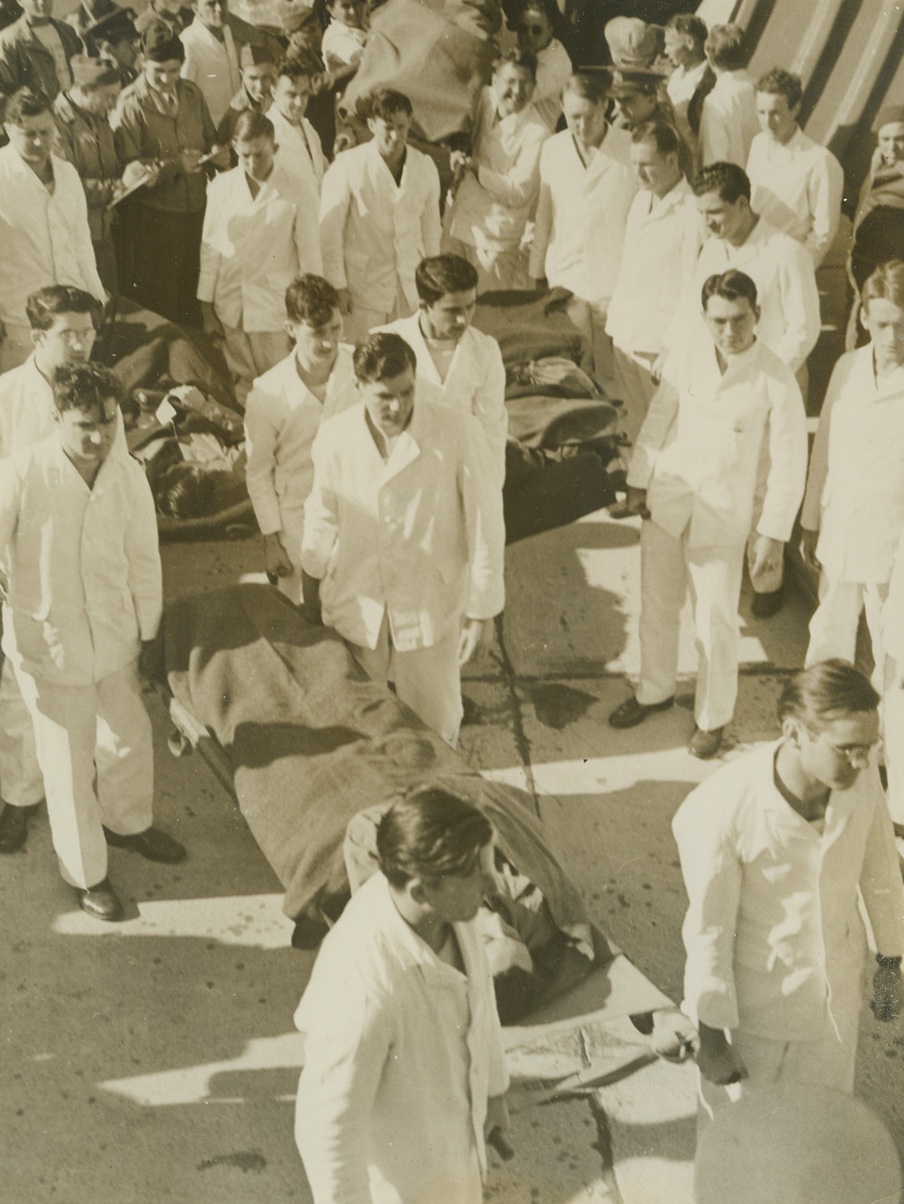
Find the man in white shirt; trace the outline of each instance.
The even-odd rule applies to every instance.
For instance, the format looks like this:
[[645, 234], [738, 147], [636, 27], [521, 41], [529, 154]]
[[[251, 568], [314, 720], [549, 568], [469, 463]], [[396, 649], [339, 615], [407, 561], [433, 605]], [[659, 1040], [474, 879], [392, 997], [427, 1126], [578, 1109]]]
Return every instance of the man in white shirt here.
[[474, 920], [486, 895], [493, 893], [493, 830], [484, 813], [442, 787], [419, 787], [391, 806], [377, 829], [378, 871], [357, 891], [324, 942], [294, 1019], [306, 1038], [297, 1100], [295, 1134], [315, 1204], [366, 1204], [373, 1200], [481, 1204], [487, 1145], [505, 1139], [508, 1122], [504, 1096], [509, 1084], [491, 975]]
[[671, 356], [635, 446], [627, 477], [627, 506], [645, 518], [641, 534], [641, 671], [636, 695], [615, 709], [608, 722], [615, 728], [629, 728], [673, 704], [677, 672], [681, 612], [689, 590], [700, 659], [695, 700], [695, 729], [688, 747], [691, 754], [706, 760], [719, 752], [724, 727], [733, 716], [737, 693], [739, 643], [738, 607], [745, 547], [752, 524], [761, 458], [768, 447], [769, 467], [752, 555], [754, 572], [778, 561], [791, 532], [804, 489], [807, 459], [806, 417], [799, 390], [788, 367], [755, 336], [759, 312], [755, 282], [738, 270], [709, 278], [701, 293], [708, 338], [699, 338]]
[[[26, 305], [35, 349], [22, 365], [0, 376], [0, 460], [51, 435], [56, 427], [56, 412], [51, 381], [58, 368], [88, 361], [96, 335], [95, 324], [99, 317], [99, 303], [86, 292], [65, 286], [52, 286], [31, 296]], [[4, 658], [0, 670], [0, 795], [5, 806], [0, 813], [0, 853], [11, 853], [22, 847], [27, 839], [27, 824], [44, 795], [43, 781], [36, 757], [32, 722], [8, 659]]]
[[288, 354], [290, 344], [286, 329], [285, 292], [294, 279], [319, 265], [319, 254], [309, 258], [310, 215], [298, 200], [291, 176], [275, 160], [277, 147], [271, 122], [262, 114], [250, 110], [239, 115], [232, 143], [239, 165], [213, 179], [209, 185], [201, 244], [198, 292], [205, 332], [223, 340], [226, 359], [231, 371], [239, 403], [243, 406], [253, 380], [267, 371]]
[[748, 55], [744, 32], [738, 25], [717, 25], [712, 27], [705, 44], [707, 60], [716, 77], [715, 85], [703, 101], [698, 138], [699, 156], [702, 168], [718, 162], [732, 162], [742, 168], [747, 164], [751, 144], [759, 129], [754, 82], [745, 69]]
[[637, 188], [630, 158], [630, 135], [609, 125], [606, 115], [607, 77], [576, 74], [569, 79], [563, 97], [563, 108], [568, 128], [545, 141], [540, 158], [540, 191], [528, 274], [542, 286], [565, 287], [575, 295], [569, 312], [592, 346], [592, 366], [598, 382], [613, 391], [613, 361], [611, 339], [606, 333], [606, 317], [621, 262], [627, 216]]
[[457, 181], [454, 198], [446, 210], [444, 249], [469, 259], [478, 270], [478, 292], [528, 289], [527, 254], [522, 245], [528, 223], [534, 212], [539, 184], [539, 156], [549, 130], [530, 103], [535, 85], [536, 60], [529, 51], [512, 50], [495, 63], [491, 86], [482, 90], [473, 126], [471, 155], [455, 150], [451, 156], [451, 166]]
[[891, 826], [873, 756], [878, 739], [878, 696], [863, 675], [847, 662], [830, 659], [793, 676], [785, 686], [778, 707], [783, 739], [742, 757], [717, 772], [687, 797], [672, 823], [690, 904], [682, 930], [687, 953], [684, 1008], [699, 1028], [700, 1118], [702, 1122], [749, 1092], [783, 1084], [813, 1084], [852, 1094], [862, 996], [869, 949], [861, 909], [865, 907], [877, 949], [872, 1008], [878, 1021], [898, 1018], [904, 1002], [900, 968], [904, 946], [902, 881]]
[[200, 87], [215, 126], [219, 125], [241, 85], [240, 53], [243, 45], [254, 42], [269, 46], [276, 53], [279, 45], [267, 33], [228, 13], [227, 0], [193, 0], [194, 19], [179, 35], [186, 52], [180, 75]]
[[7, 333], [0, 346], [0, 372], [19, 366], [29, 355], [33, 345], [26, 310], [27, 297], [52, 283], [82, 288], [103, 303], [107, 298], [97, 271], [84, 190], [75, 167], [51, 154], [57, 128], [48, 98], [23, 87], [9, 99], [4, 121], [11, 142], [0, 151], [0, 316]]
[[854, 661], [860, 612], [865, 608], [879, 681], [884, 663], [883, 610], [895, 557], [904, 527], [904, 262], [896, 260], [877, 268], [862, 287], [861, 320], [871, 338], [866, 345], [841, 357], [835, 366], [824, 402], [815, 439], [801, 519], [803, 556], [808, 567], [820, 571], [819, 606], [811, 619], [807, 664], [835, 656]]
[[440, 181], [432, 159], [407, 145], [413, 110], [408, 98], [389, 89], [378, 89], [371, 95], [368, 122], [372, 140], [340, 154], [324, 176], [321, 205], [321, 241], [325, 276], [339, 291], [346, 317], [346, 334], [350, 341], [361, 341], [373, 328], [413, 313], [418, 305], [414, 279], [417, 264], [425, 257], [440, 253]]
[[624, 404], [619, 423], [631, 443], [636, 439], [656, 387], [651, 369], [660, 356], [700, 250], [703, 228], [692, 189], [679, 168], [679, 138], [674, 127], [658, 122], [640, 124], [632, 133], [631, 159], [640, 186], [628, 214], [623, 255], [607, 317], [606, 331], [613, 339], [616, 394]]
[[[322, 75], [323, 65], [316, 53], [300, 47], [279, 64], [273, 92], [273, 103], [267, 115], [273, 124], [279, 150], [278, 163], [294, 177], [299, 200], [307, 212], [307, 236], [310, 247], [309, 259], [315, 252], [322, 265], [320, 246], [319, 209], [322, 184], [328, 164], [317, 132], [305, 114], [317, 78]], [[321, 266], [308, 270], [320, 275]]]
[[[697, 321], [692, 307], [695, 296], [709, 276], [732, 267], [742, 271], [756, 282], [761, 314], [756, 337], [778, 355], [795, 374], [803, 394], [807, 385], [806, 360], [818, 340], [821, 327], [819, 299], [813, 258], [797, 240], [776, 229], [750, 206], [750, 180], [736, 164], [718, 163], [704, 169], [693, 183], [698, 208], [710, 232], [701, 249], [687, 297], [668, 341], [673, 346], [693, 336], [688, 323]], [[783, 563], [768, 573], [754, 574], [751, 557], [747, 558], [754, 595], [752, 613], [763, 618], [776, 614], [783, 602]], [[761, 492], [767, 469], [765, 462], [761, 467]]]
[[689, 109], [692, 101], [703, 83], [708, 66], [704, 48], [708, 34], [706, 23], [696, 13], [674, 13], [665, 24], [664, 43], [665, 56], [673, 69], [666, 85], [667, 94], [673, 105], [679, 134], [695, 155], [697, 146], [697, 132], [693, 129], [689, 119]]
[[123, 909], [107, 877], [107, 843], [131, 849], [151, 860], [173, 863], [185, 858], [183, 846], [153, 827], [153, 748], [151, 723], [143, 704], [136, 669], [141, 646], [155, 637], [162, 608], [162, 583], [154, 503], [141, 466], [125, 455], [111, 454], [116, 438], [121, 388], [112, 373], [96, 364], [77, 364], [59, 371], [53, 386], [59, 425], [52, 436], [0, 463], [0, 556], [8, 569], [9, 587], [3, 614], [3, 651], [11, 662], [34, 725], [38, 760], [43, 776], [53, 841], [63, 877], [75, 888], [80, 907], [98, 920], [122, 920]]
[[497, 341], [472, 326], [477, 297], [477, 269], [460, 256], [445, 254], [423, 260], [418, 266], [415, 279], [419, 302], [417, 313], [383, 327], [403, 338], [415, 354], [418, 397], [422, 400], [459, 409], [474, 415], [480, 423], [501, 489], [505, 476], [508, 419], [505, 403], [505, 367]]
[[246, 402], [245, 425], [247, 459], [246, 484], [264, 541], [265, 565], [268, 575], [297, 606], [302, 601], [300, 564], [305, 502], [311, 490], [314, 470], [311, 449], [321, 422], [357, 402], [351, 348], [341, 343], [342, 319], [337, 291], [319, 276], [305, 275], [293, 282], [285, 294], [286, 329], [295, 346], [291, 354], [254, 382]]
[[306, 613], [332, 627], [346, 640], [358, 662], [373, 681], [394, 680], [398, 696], [424, 723], [454, 747], [462, 717], [460, 667], [493, 638], [493, 620], [504, 605], [503, 567], [504, 531], [501, 494], [481, 429], [472, 415], [415, 398], [417, 362], [413, 351], [397, 334], [375, 333], [355, 349], [354, 364], [360, 403], [323, 424], [313, 448], [314, 484], [306, 506], [302, 552], [303, 588]]
[[818, 267], [833, 244], [839, 225], [844, 187], [844, 171], [834, 155], [803, 133], [797, 122], [802, 98], [802, 80], [781, 69], [774, 69], [758, 80], [756, 99], [761, 132], [753, 139], [746, 169], [752, 188], [751, 202], [753, 209], [771, 224], [803, 244]]

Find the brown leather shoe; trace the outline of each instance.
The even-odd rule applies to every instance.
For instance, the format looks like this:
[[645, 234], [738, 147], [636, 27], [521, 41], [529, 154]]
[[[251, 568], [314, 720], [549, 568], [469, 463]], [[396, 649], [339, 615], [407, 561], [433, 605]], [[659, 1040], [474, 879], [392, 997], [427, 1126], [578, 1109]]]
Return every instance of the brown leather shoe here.
[[90, 916], [96, 919], [107, 922], [117, 922], [124, 919], [124, 912], [121, 902], [110, 884], [109, 879], [106, 878], [99, 883], [87, 889], [77, 889], [77, 895], [80, 908]]
[[708, 731], [703, 731], [696, 726], [688, 744], [688, 750], [691, 754], [699, 759], [707, 760], [715, 756], [721, 747], [723, 731], [722, 727]]
[[130, 849], [136, 852], [147, 860], [168, 864], [177, 864], [186, 858], [186, 850], [178, 841], [158, 829], [151, 827], [140, 833], [129, 835], [116, 834], [104, 826], [104, 832], [107, 843], [112, 846]]
[[0, 853], [8, 854], [16, 851], [25, 845], [28, 832], [28, 819], [36, 812], [37, 806], [20, 807], [5, 804], [0, 815]]
[[666, 700], [653, 704], [641, 704], [636, 697], [631, 697], [619, 705], [609, 716], [608, 722], [614, 729], [626, 729], [639, 725], [651, 714], [664, 711], [671, 708], [674, 702], [674, 695]]

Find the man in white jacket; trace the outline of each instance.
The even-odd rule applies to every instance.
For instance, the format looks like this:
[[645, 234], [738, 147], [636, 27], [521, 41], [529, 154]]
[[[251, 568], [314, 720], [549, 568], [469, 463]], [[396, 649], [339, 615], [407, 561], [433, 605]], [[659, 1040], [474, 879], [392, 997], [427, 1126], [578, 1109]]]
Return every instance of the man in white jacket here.
[[413, 350], [396, 333], [374, 334], [355, 349], [354, 364], [360, 403], [322, 425], [313, 449], [314, 485], [305, 509], [302, 561], [304, 602], [309, 619], [321, 619], [344, 637], [362, 668], [375, 681], [394, 681], [398, 696], [432, 729], [454, 747], [462, 717], [460, 667], [492, 638], [494, 619], [504, 604], [503, 568], [504, 530], [501, 493], [480, 428], [474, 416], [416, 398], [416, 359]]
[[358, 342], [373, 328], [413, 313], [418, 305], [414, 279], [417, 264], [425, 257], [440, 253], [440, 184], [437, 170], [430, 157], [407, 145], [413, 111], [409, 98], [388, 89], [379, 89], [371, 95], [368, 126], [373, 136], [369, 142], [339, 154], [324, 177], [321, 200], [321, 244], [325, 277], [338, 289], [342, 302], [348, 340]]
[[172, 863], [185, 858], [183, 846], [153, 826], [153, 751], [151, 727], [136, 674], [140, 647], [155, 637], [162, 609], [162, 585], [155, 512], [150, 489], [139, 465], [125, 455], [111, 454], [116, 439], [121, 388], [111, 373], [98, 365], [83, 364], [60, 370], [53, 389], [60, 423], [52, 435], [0, 464], [0, 556], [8, 568], [9, 588], [3, 615], [3, 651], [10, 659], [34, 725], [38, 760], [43, 775], [53, 841], [63, 877], [75, 888], [80, 907], [95, 918], [112, 922], [124, 918], [121, 904], [107, 877], [107, 844], [130, 848], [151, 860]]
[[636, 695], [617, 707], [608, 720], [616, 728], [629, 728], [673, 704], [676, 682], [681, 611], [689, 589], [700, 660], [695, 701], [695, 729], [688, 747], [693, 755], [706, 759], [718, 753], [724, 728], [733, 715], [737, 692], [739, 645], [738, 607], [744, 552], [752, 521], [761, 457], [768, 448], [769, 470], [752, 553], [754, 570], [773, 565], [781, 557], [803, 495], [807, 462], [806, 418], [799, 389], [788, 367], [755, 336], [759, 310], [755, 283], [741, 271], [731, 270], [708, 279], [701, 294], [707, 334], [670, 359], [635, 446], [627, 476], [627, 507], [645, 518], [641, 534], [641, 671]]
[[325, 279], [309, 274], [295, 280], [286, 293], [287, 330], [294, 345], [292, 353], [255, 381], [246, 401], [245, 424], [247, 460], [246, 479], [248, 490], [264, 541], [266, 571], [286, 596], [298, 605], [301, 601], [301, 549], [305, 504], [313, 482], [312, 446], [321, 422], [357, 402], [351, 348], [341, 342], [342, 322], [338, 293]]
[[325, 940], [294, 1019], [305, 1038], [304, 1065], [298, 1087], [295, 1133], [315, 1204], [433, 1204], [481, 1204], [487, 1144], [505, 1136], [508, 1122], [504, 1096], [509, 1084], [491, 975], [474, 920], [486, 894], [493, 894], [493, 829], [483, 812], [443, 788], [420, 787], [395, 804], [383, 816], [376, 835], [380, 870], [358, 890]]
[[879, 698], [865, 677], [846, 661], [829, 659], [795, 675], [785, 685], [779, 704], [782, 739], [726, 765], [688, 796], [672, 822], [690, 903], [682, 930], [687, 953], [683, 1007], [699, 1029], [700, 1121], [750, 1092], [782, 1084], [811, 1084], [852, 1094], [862, 996], [869, 948], [861, 910], [867, 914], [878, 954], [873, 979], [873, 1012], [880, 1022], [899, 1017], [904, 1001], [900, 968], [904, 949], [904, 892], [890, 823], [875, 763]]
[[209, 184], [202, 236], [198, 290], [204, 328], [209, 335], [221, 339], [239, 402], [243, 407], [252, 382], [286, 356], [291, 346], [286, 329], [285, 290], [299, 275], [319, 268], [320, 259], [315, 227], [310, 226], [311, 216], [294, 191], [293, 180], [276, 159], [277, 146], [271, 121], [261, 113], [246, 111], [238, 116], [232, 141], [239, 165], [215, 178]]

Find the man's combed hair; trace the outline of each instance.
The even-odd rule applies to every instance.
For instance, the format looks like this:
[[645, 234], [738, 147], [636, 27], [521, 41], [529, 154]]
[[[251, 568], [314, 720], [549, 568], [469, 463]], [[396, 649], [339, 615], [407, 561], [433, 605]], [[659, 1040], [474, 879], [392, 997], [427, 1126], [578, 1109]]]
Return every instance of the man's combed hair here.
[[275, 142], [275, 132], [273, 124], [265, 114], [253, 109], [247, 109], [240, 113], [235, 124], [232, 137], [233, 144], [239, 141], [251, 141], [261, 137], [269, 138], [271, 142]]
[[416, 370], [416, 356], [409, 344], [400, 336], [393, 332], [379, 332], [370, 335], [356, 346], [353, 359], [354, 371], [357, 381], [363, 384], [398, 377], [408, 369]]
[[326, 69], [323, 59], [316, 52], [305, 46], [292, 47], [291, 53], [279, 62], [277, 66], [277, 77], [285, 77], [295, 81], [299, 79], [309, 79], [325, 73]]
[[415, 275], [415, 285], [419, 300], [429, 306], [434, 304], [445, 295], [452, 293], [462, 293], [478, 289], [478, 274], [474, 266], [461, 256], [450, 254], [442, 254], [424, 259], [418, 265]]
[[706, 55], [712, 65], [723, 70], [737, 70], [745, 67], [748, 59], [747, 39], [744, 30], [737, 24], [725, 24], [712, 26], [704, 46]]
[[723, 201], [735, 205], [743, 196], [749, 203], [751, 196], [751, 187], [750, 180], [745, 171], [737, 164], [719, 161], [703, 168], [693, 181], [692, 186], [695, 195], [699, 197], [715, 191]]
[[413, 116], [413, 108], [410, 99], [401, 92], [388, 88], [377, 88], [368, 95], [366, 107], [367, 115], [370, 119], [381, 119], [387, 122], [400, 113], [406, 114], [409, 118]]
[[904, 262], [900, 259], [893, 259], [877, 267], [864, 283], [861, 294], [862, 305], [867, 308], [870, 301], [881, 299], [890, 301], [899, 308], [904, 309]]
[[701, 291], [702, 309], [706, 310], [708, 302], [714, 295], [730, 301], [745, 299], [749, 302], [751, 309], [755, 309], [758, 301], [756, 284], [751, 277], [737, 269], [729, 269], [723, 273], [710, 276], [706, 281]]
[[494, 72], [498, 71], [507, 65], [512, 65], [528, 72], [535, 81], [537, 76], [537, 58], [533, 52], [515, 47], [500, 54], [494, 61]]
[[881, 699], [866, 676], [852, 664], [840, 658], [832, 658], [818, 663], [793, 675], [785, 684], [778, 703], [778, 717], [780, 722], [789, 717], [797, 718], [808, 728], [819, 727], [826, 722], [843, 715], [860, 714], [875, 711]]
[[54, 400], [57, 410], [62, 413], [68, 410], [78, 410], [88, 414], [105, 412], [105, 402], [112, 398], [120, 405], [123, 397], [123, 389], [118, 379], [111, 370], [100, 364], [91, 362], [58, 368], [54, 376], [53, 385]]
[[708, 29], [705, 21], [694, 13], [678, 13], [672, 15], [667, 22], [665, 27], [685, 36], [690, 36], [702, 51], [708, 36]]
[[801, 78], [781, 68], [774, 68], [759, 78], [756, 87], [757, 92], [784, 96], [790, 109], [801, 103], [803, 95], [803, 88]]
[[64, 285], [52, 285], [39, 290], [27, 297], [25, 309], [31, 329], [45, 331], [51, 329], [58, 314], [65, 313], [81, 313], [90, 314], [96, 328], [99, 323], [102, 311], [101, 303], [87, 291], [72, 286]]
[[667, 122], [660, 120], [650, 120], [639, 123], [632, 131], [631, 136], [633, 144], [649, 142], [655, 146], [658, 154], [664, 156], [671, 154], [678, 156], [682, 145], [680, 136], [674, 126]]
[[414, 789], [390, 808], [382, 818], [377, 831], [377, 851], [381, 870], [392, 886], [401, 889], [414, 877], [434, 884], [450, 876], [467, 876], [475, 870], [481, 850], [493, 840], [493, 828], [487, 816], [474, 805], [442, 787], [422, 786]]
[[32, 118], [48, 112], [52, 114], [53, 110], [53, 102], [46, 93], [38, 89], [34, 89], [26, 86], [18, 89], [7, 100], [3, 119], [6, 124], [21, 128], [24, 119]]
[[312, 274], [304, 274], [296, 279], [288, 288], [285, 295], [286, 310], [289, 321], [296, 323], [304, 323], [315, 328], [325, 326], [340, 307], [340, 298], [335, 288], [322, 277]]
[[610, 75], [606, 72], [591, 73], [587, 72], [576, 72], [570, 76], [565, 85], [563, 94], [573, 94], [594, 104], [599, 105], [604, 103], [608, 98], [611, 81]]

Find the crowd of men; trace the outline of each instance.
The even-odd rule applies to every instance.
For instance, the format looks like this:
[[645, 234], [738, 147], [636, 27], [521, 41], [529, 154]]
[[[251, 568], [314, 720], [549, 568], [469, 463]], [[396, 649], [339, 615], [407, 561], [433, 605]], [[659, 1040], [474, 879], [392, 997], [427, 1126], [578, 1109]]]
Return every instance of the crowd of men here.
[[[23, 848], [35, 807], [46, 798], [59, 869], [88, 915], [116, 922], [124, 910], [106, 871], [108, 844], [173, 864], [186, 850], [154, 826], [152, 737], [137, 678], [140, 649], [155, 638], [163, 605], [155, 505], [141, 466], [127, 454], [117, 377], [90, 357], [104, 305], [115, 292], [219, 342], [245, 422], [248, 485], [270, 578], [309, 622], [334, 629], [368, 677], [389, 683], [420, 720], [454, 746], [463, 717], [460, 668], [488, 644], [504, 604], [504, 489], [511, 452], [500, 346], [472, 325], [479, 293], [562, 288], [597, 384], [620, 403], [618, 425], [630, 451], [615, 517], [641, 517], [641, 668], [635, 693], [610, 714], [613, 729], [633, 727], [674, 704], [681, 609], [690, 595], [699, 664], [690, 754], [714, 758], [734, 713], [738, 684], [740, 591], [746, 569], [760, 618], [781, 608], [784, 556], [800, 513], [803, 561], [821, 577], [806, 666], [781, 696], [781, 741], [720, 771], [684, 802], [674, 822], [688, 892], [686, 1009], [698, 1027], [703, 1111], [713, 1115], [732, 1091], [795, 1078], [851, 1090], [866, 936], [856, 905], [861, 890], [878, 950], [875, 1015], [890, 1020], [901, 1010], [902, 892], [891, 818], [904, 823], [904, 261], [901, 239], [904, 105], [878, 114], [878, 146], [858, 207], [849, 262], [856, 301], [847, 351], [834, 368], [811, 456], [806, 422], [807, 362], [821, 329], [815, 270], [838, 242], [844, 180], [840, 163], [801, 130], [802, 81], [779, 67], [752, 79], [743, 29], [678, 13], [663, 29], [626, 16], [605, 24], [610, 66], [574, 72], [555, 2], [523, 0], [499, 29], [492, 77], [477, 98], [468, 144], [446, 153], [419, 140], [412, 99], [388, 86], [373, 90], [358, 124], [337, 122], [337, 101], [367, 54], [370, 11], [358, 0], [290, 7], [276, 26], [249, 25], [219, 0], [154, 0], [141, 16], [99, 0], [58, 22], [50, 0], [23, 0], [23, 13], [0, 32], [0, 78], [7, 143], [0, 151], [0, 552], [5, 584], [0, 685], [0, 853]], [[329, 938], [297, 1017], [309, 1040], [298, 1105], [298, 1141], [317, 1203], [377, 1200], [479, 1201], [487, 1136], [504, 1144], [506, 1075], [485, 959], [470, 924], [492, 881], [492, 830], [484, 817], [452, 794], [421, 790], [390, 809], [378, 832], [381, 873], [357, 895]], [[874, 688], [852, 665], [864, 609], [875, 659]], [[888, 797], [878, 775], [880, 703]]]

